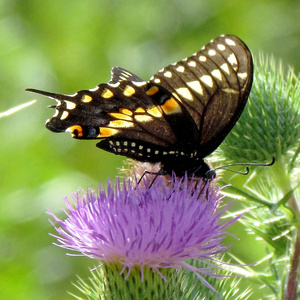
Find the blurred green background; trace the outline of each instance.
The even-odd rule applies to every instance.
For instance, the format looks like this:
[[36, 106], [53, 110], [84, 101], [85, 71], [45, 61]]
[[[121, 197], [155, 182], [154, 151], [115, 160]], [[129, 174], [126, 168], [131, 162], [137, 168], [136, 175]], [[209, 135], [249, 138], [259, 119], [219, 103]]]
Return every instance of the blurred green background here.
[[[88, 276], [88, 268], [97, 264], [85, 258], [65, 257], [65, 251], [50, 244], [56, 240], [47, 234], [53, 231], [45, 213], [48, 208], [61, 215], [60, 208], [64, 207], [63, 198], [70, 195], [80, 187], [84, 188], [117, 176], [118, 168], [122, 166], [122, 158], [103, 152], [95, 147], [96, 141], [76, 141], [67, 134], [54, 134], [44, 128], [44, 121], [54, 113], [45, 106], [53, 104], [50, 99], [25, 92], [28, 87], [69, 94], [81, 89], [88, 89], [110, 79], [110, 67], [117, 66], [123, 67], [146, 79], [169, 63], [179, 60], [199, 50], [205, 43], [223, 33], [235, 34], [245, 41], [255, 56], [262, 52], [282, 59], [285, 64], [293, 65], [298, 73], [300, 69], [300, 1], [295, 0], [281, 1], [259, 0], [244, 1], [164, 0], [123, 1], [95, 0], [82, 1], [52, 0], [0, 0], [0, 113], [32, 99], [39, 99], [34, 105], [8, 117], [0, 118], [0, 139], [1, 143], [0, 160], [0, 299], [73, 299], [66, 291], [78, 293], [71, 283], [76, 281], [76, 273], [83, 278]], [[243, 239], [234, 245], [237, 252], [245, 251], [243, 258], [248, 264], [258, 260], [264, 255], [250, 245], [249, 238], [242, 233]], [[252, 283], [244, 279], [244, 286]]]

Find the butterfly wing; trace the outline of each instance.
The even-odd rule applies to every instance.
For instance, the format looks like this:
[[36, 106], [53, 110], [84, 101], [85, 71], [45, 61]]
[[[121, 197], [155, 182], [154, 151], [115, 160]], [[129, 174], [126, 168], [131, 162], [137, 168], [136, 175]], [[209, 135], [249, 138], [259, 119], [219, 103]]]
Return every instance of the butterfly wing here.
[[96, 146], [107, 151], [144, 161], [156, 162], [161, 161], [166, 150], [173, 150], [178, 148], [178, 143], [184, 142], [174, 129], [182, 122], [187, 129], [194, 131], [194, 135], [197, 136], [197, 129], [193, 120], [182, 104], [175, 100], [169, 92], [164, 89], [148, 83], [132, 73], [116, 66], [112, 71], [111, 80], [106, 84], [101, 84], [90, 90], [79, 91], [73, 95], [66, 95], [51, 93], [33, 89], [27, 90], [45, 95], [56, 100], [55, 113], [53, 117], [46, 122], [46, 127], [50, 130], [56, 132], [70, 132], [75, 139], [103, 139]]
[[206, 156], [216, 149], [233, 127], [243, 110], [246, 103], [252, 85], [253, 67], [251, 54], [246, 45], [238, 38], [232, 35], [225, 35], [213, 40], [198, 52], [191, 56], [176, 63], [172, 64], [161, 70], [151, 78], [151, 82], [158, 84], [172, 93], [173, 97], [179, 100], [186, 108], [193, 118], [199, 130], [200, 140], [198, 145], [195, 145], [202, 157]]
[[112, 69], [111, 80], [106, 84], [101, 84], [92, 89], [79, 91], [73, 95], [66, 95], [51, 93], [32, 89], [28, 90], [54, 98], [57, 102], [57, 106], [52, 106], [56, 111], [53, 117], [46, 122], [46, 127], [55, 132], [70, 132], [75, 139], [101, 139], [97, 147], [116, 154], [122, 155], [142, 161], [161, 162], [165, 172], [170, 174], [175, 170], [177, 174], [183, 175], [185, 171], [190, 170], [190, 174], [196, 173], [202, 177], [209, 168], [203, 161], [204, 157], [216, 149], [234, 125], [241, 113], [247, 100], [252, 81], [252, 62], [251, 55], [247, 47], [235, 36], [222, 36], [213, 41], [191, 57], [170, 65], [159, 72], [147, 82], [134, 74], [124, 69], [116, 67]]

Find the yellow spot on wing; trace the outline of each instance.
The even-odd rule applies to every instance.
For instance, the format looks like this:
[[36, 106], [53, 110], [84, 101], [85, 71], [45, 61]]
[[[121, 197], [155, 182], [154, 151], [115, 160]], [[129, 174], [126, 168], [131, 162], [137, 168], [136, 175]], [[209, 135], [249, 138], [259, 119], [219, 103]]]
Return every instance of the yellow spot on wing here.
[[130, 116], [120, 113], [109, 113], [107, 114], [117, 119], [124, 120], [132, 121], [132, 118]]
[[215, 78], [219, 80], [222, 80], [222, 75], [219, 69], [214, 69], [216, 70], [211, 71], [211, 73], [213, 76]]
[[146, 94], [150, 96], [151, 96], [158, 92], [159, 90], [160, 89], [156, 86], [152, 86], [151, 88], [146, 91]]
[[121, 128], [127, 128], [132, 127], [135, 125], [131, 122], [120, 120], [113, 120], [115, 121], [110, 121], [108, 125], [108, 126], [112, 127]]
[[145, 113], [145, 109], [141, 108], [143, 107], [138, 107], [135, 111], [135, 113]]
[[234, 53], [232, 53], [227, 59], [227, 60], [230, 64], [234, 66], [235, 64], [236, 66], [238, 62], [237, 61], [236, 57]]
[[243, 73], [239, 73], [237, 74], [239, 78], [240, 77], [242, 79], [248, 78], [247, 77], [247, 73], [245, 72]]
[[153, 120], [151, 116], [147, 115], [135, 115], [134, 117], [136, 121], [141, 122], [148, 122]]
[[103, 138], [112, 136], [118, 133], [119, 131], [120, 130], [109, 128], [103, 127], [99, 127], [100, 134], [96, 137], [99, 138]]
[[201, 55], [199, 58], [200, 61], [205, 62], [207, 59], [205, 56]]
[[222, 44], [218, 44], [217, 46], [219, 50], [223, 51], [227, 48]]
[[83, 136], [83, 131], [81, 126], [79, 125], [74, 125], [69, 127], [64, 131], [71, 133], [72, 137], [77, 138], [79, 138]]
[[70, 110], [71, 110], [76, 108], [76, 104], [73, 102], [66, 100], [65, 99], [66, 108]]
[[60, 118], [62, 120], [66, 119], [69, 115], [69, 112], [67, 111], [63, 111], [63, 112]]
[[119, 109], [120, 113], [125, 114], [131, 116], [133, 115], [133, 112], [128, 109], [124, 108], [121, 108]]
[[213, 81], [210, 75], [202, 75], [204, 76], [200, 77], [200, 80], [205, 84], [210, 87], [213, 87]]
[[187, 99], [187, 100], [191, 100], [191, 101], [193, 100], [193, 96], [189, 90], [188, 88], [184, 87], [176, 89], [176, 92], [181, 96]]
[[225, 41], [228, 45], [233, 46], [237, 45], [236, 44], [234, 41], [228, 38], [226, 38]]
[[197, 80], [195, 81], [187, 82], [187, 85], [195, 91], [201, 95], [203, 95], [203, 89], [199, 81]]
[[217, 55], [216, 54], [216, 51], [214, 49], [210, 49], [208, 52], [208, 55], [213, 56]]
[[81, 101], [85, 103], [88, 103], [92, 101], [93, 99], [91, 96], [87, 95], [83, 95]]
[[164, 113], [169, 114], [177, 113], [181, 112], [181, 109], [179, 105], [175, 99], [173, 98], [171, 98], [165, 102], [161, 107], [163, 109]]
[[132, 87], [128, 85], [127, 85], [124, 90], [123, 93], [125, 96], [129, 97], [131, 96], [135, 93], [135, 89]]
[[102, 93], [101, 96], [103, 98], [108, 99], [112, 97], [113, 96], [113, 92], [110, 90], [106, 88], [105, 88]]
[[223, 71], [224, 71], [228, 74], [230, 74], [230, 71], [227, 63], [225, 63], [220, 66]]
[[147, 109], [147, 113], [155, 117], [162, 117], [162, 114], [160, 109], [158, 108], [160, 107], [155, 106], [154, 107]]

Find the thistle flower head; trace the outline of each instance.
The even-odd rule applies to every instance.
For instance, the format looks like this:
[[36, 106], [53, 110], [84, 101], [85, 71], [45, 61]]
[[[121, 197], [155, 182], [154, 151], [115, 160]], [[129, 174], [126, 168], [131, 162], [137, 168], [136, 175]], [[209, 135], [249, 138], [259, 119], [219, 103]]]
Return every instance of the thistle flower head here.
[[274, 59], [260, 57], [255, 63], [254, 81], [247, 105], [241, 117], [231, 132], [220, 147], [224, 156], [231, 161], [262, 162], [270, 161], [272, 157], [276, 157], [276, 161], [280, 160], [280, 156], [288, 156], [287, 161], [289, 161], [298, 147], [300, 138], [300, 104], [299, 100], [300, 94], [300, 81], [291, 68], [285, 73], [281, 64], [277, 64]]
[[[114, 263], [123, 265], [122, 273], [128, 270], [127, 277], [135, 266], [140, 266], [143, 281], [143, 268], [150, 268], [163, 276], [158, 270], [165, 268], [184, 268], [192, 271], [205, 285], [210, 286], [200, 274], [206, 274], [218, 277], [213, 270], [221, 267], [215, 265], [216, 255], [221, 253], [228, 248], [222, 242], [226, 234], [226, 229], [238, 218], [228, 221], [221, 221], [222, 215], [226, 211], [227, 205], [221, 212], [218, 207], [221, 197], [219, 191], [215, 191], [213, 185], [204, 181], [199, 181], [197, 185], [186, 178], [180, 180], [173, 177], [172, 184], [167, 187], [163, 184], [163, 176], [158, 176], [151, 188], [145, 186], [132, 184], [129, 180], [117, 181], [115, 185], [109, 182], [106, 189], [100, 188], [96, 191], [91, 189], [86, 193], [82, 191], [74, 195], [75, 202], [73, 206], [68, 199], [65, 200], [68, 211], [66, 212], [67, 218], [63, 221], [50, 212], [52, 216], [59, 225], [56, 229], [58, 233], [57, 239], [60, 247], [79, 252], [83, 255], [105, 262]], [[205, 268], [198, 268], [191, 265], [185, 260], [193, 259], [207, 263]]]

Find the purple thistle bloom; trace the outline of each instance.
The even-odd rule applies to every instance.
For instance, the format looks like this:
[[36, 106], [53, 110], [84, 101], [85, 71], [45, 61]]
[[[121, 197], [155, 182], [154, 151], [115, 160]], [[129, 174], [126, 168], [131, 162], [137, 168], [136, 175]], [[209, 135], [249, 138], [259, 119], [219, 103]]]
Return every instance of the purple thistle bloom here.
[[[163, 176], [158, 176], [151, 188], [135, 184], [125, 180], [121, 183], [119, 179], [115, 185], [109, 182], [106, 190], [99, 187], [97, 192], [91, 189], [87, 193], [81, 192], [74, 194], [75, 201], [73, 206], [66, 197], [65, 201], [68, 211], [66, 211], [67, 219], [63, 221], [49, 211], [49, 213], [61, 227], [55, 228], [60, 236], [55, 236], [59, 242], [58, 246], [78, 252], [82, 255], [105, 262], [116, 263], [123, 265], [122, 273], [128, 269], [127, 279], [133, 267], [140, 266], [143, 281], [143, 269], [147, 267], [157, 272], [166, 280], [158, 270], [162, 268], [184, 268], [193, 272], [206, 286], [211, 287], [201, 274], [221, 277], [212, 270], [221, 268], [215, 256], [225, 251], [228, 247], [222, 244], [227, 228], [235, 222], [239, 217], [229, 220], [220, 221], [229, 204], [220, 211], [218, 207], [222, 198], [219, 194], [219, 190], [215, 191], [213, 185], [202, 180], [198, 182], [197, 186], [186, 178], [180, 180], [175, 178], [168, 187], [163, 184]], [[206, 262], [205, 268], [197, 268], [190, 264], [190, 259]]]

